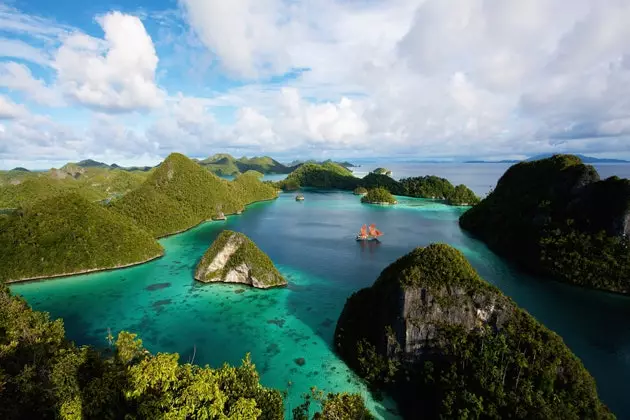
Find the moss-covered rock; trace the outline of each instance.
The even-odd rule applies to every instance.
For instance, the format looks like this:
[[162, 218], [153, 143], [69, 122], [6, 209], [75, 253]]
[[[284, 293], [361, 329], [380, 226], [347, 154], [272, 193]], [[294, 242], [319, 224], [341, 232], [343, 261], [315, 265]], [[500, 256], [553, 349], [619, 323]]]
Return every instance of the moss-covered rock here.
[[601, 182], [597, 172], [592, 166], [584, 165], [578, 157], [569, 155], [558, 155], [547, 159], [516, 164], [503, 175], [494, 191], [478, 205], [461, 216], [460, 225], [487, 243], [494, 251], [515, 261], [527, 270], [570, 283], [623, 293], [630, 293], [630, 257], [628, 238], [630, 234], [630, 181], [613, 177]]
[[248, 237], [241, 233], [225, 230], [218, 237], [204, 255], [197, 267], [195, 275], [196, 280], [208, 283], [214, 282], [237, 283], [247, 284], [257, 288], [268, 288], [287, 285], [287, 282], [278, 271], [269, 257], [256, 246]]
[[0, 280], [6, 282], [58, 276], [116, 268], [135, 264], [161, 256], [163, 252], [161, 245], [147, 232], [139, 228], [128, 218], [109, 211], [98, 204], [92, 203], [77, 194], [63, 194], [56, 197], [44, 199], [7, 216], [0, 226]]
[[598, 398], [594, 380], [559, 337], [539, 323], [496, 288], [482, 280], [462, 254], [448, 245], [438, 244], [417, 249], [401, 258], [384, 270], [372, 287], [361, 290], [348, 299], [337, 324], [334, 340], [337, 351], [345, 361], [374, 387], [391, 391], [406, 418], [415, 418], [419, 412], [426, 419], [440, 418], [614, 418]]

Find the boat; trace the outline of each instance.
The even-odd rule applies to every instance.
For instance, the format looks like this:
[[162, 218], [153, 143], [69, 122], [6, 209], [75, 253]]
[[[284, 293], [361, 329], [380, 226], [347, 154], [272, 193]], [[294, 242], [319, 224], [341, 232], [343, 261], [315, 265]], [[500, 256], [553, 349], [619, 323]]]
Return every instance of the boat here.
[[384, 234], [376, 228], [375, 224], [371, 224], [368, 229], [368, 226], [364, 224], [361, 229], [356, 238], [357, 241], [378, 241], [378, 238]]
[[305, 198], [302, 194], [298, 194], [295, 198], [296, 201], [304, 201], [305, 199]]

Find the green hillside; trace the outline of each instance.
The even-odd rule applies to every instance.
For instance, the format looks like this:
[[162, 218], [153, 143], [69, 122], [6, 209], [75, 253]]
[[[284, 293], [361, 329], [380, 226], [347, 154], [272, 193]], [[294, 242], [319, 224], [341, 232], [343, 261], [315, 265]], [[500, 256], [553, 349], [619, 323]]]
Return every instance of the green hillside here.
[[571, 155], [557, 155], [550, 158], [528, 162], [521, 162], [509, 168], [499, 181], [494, 191], [476, 206], [461, 216], [460, 225], [478, 237], [497, 253], [511, 259], [529, 271], [553, 277], [558, 280], [583, 286], [630, 294], [630, 254], [628, 250], [630, 230], [630, 180], [613, 177], [602, 181], [594, 167], [583, 164], [579, 157]]
[[155, 236], [160, 237], [188, 229], [221, 213], [232, 214], [243, 209], [245, 205], [261, 200], [276, 198], [275, 188], [259, 181], [255, 175], [247, 174], [242, 179], [230, 182], [217, 177], [184, 155], [173, 153], [149, 175], [148, 179], [137, 189], [111, 203], [111, 209], [136, 221], [138, 225], [144, 228]]
[[223, 176], [237, 175], [251, 170], [259, 172], [263, 174], [289, 174], [293, 168], [288, 167], [273, 159], [267, 156], [250, 158], [244, 157], [237, 159], [228, 154], [217, 154], [198, 162], [202, 166], [208, 169], [212, 172], [218, 175]]
[[285, 180], [281, 181], [276, 185], [285, 190], [285, 186], [295, 184], [305, 187], [325, 188], [351, 190], [357, 187], [359, 179], [354, 176], [350, 170], [340, 165], [330, 162], [322, 164], [307, 163], [300, 166], [289, 175]]
[[0, 221], [0, 247], [3, 251], [0, 255], [0, 281], [11, 281], [44, 276], [53, 276], [91, 270], [113, 268], [145, 261], [162, 255], [162, 247], [146, 232], [138, 228], [130, 220], [89, 201], [76, 193], [66, 194], [44, 199], [22, 209]]
[[113, 170], [97, 167], [84, 168], [75, 164], [68, 164], [60, 169], [52, 169], [46, 172], [19, 172], [11, 171], [7, 173], [0, 174], [0, 208], [15, 208], [33, 203], [38, 200], [64, 193], [76, 193], [91, 201], [99, 201], [122, 195], [141, 185], [148, 175], [146, 172], [134, 172], [119, 170]]

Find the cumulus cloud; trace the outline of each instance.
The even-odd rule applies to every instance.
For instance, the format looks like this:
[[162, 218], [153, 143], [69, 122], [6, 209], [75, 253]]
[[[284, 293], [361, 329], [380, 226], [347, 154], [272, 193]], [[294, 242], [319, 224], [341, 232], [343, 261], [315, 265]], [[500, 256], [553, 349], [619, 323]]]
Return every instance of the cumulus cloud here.
[[163, 101], [163, 93], [155, 84], [155, 74], [158, 62], [158, 58], [151, 38], [146, 31], [141, 21], [136, 17], [114, 12], [96, 19], [106, 34], [103, 40], [80, 33], [71, 35], [65, 39], [55, 56], [54, 65], [58, 73], [58, 83], [66, 95], [84, 105], [109, 111], [127, 111], [137, 109], [150, 109], [160, 106]]
[[25, 116], [29, 113], [26, 108], [22, 105], [14, 103], [13, 101], [5, 96], [0, 94], [0, 120], [10, 120]]
[[44, 81], [34, 78], [30, 70], [27, 66], [13, 62], [0, 63], [0, 86], [8, 88], [10, 90], [23, 92], [32, 100], [40, 104], [50, 106], [61, 106], [63, 102], [58, 91], [46, 85]]

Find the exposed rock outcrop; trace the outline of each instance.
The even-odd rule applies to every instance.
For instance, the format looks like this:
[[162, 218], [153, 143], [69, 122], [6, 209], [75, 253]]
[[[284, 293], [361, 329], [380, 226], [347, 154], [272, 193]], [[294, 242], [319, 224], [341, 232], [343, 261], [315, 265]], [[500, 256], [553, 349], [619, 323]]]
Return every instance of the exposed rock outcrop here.
[[243, 234], [227, 230], [222, 232], [207, 251], [198, 265], [195, 275], [196, 280], [207, 283], [217, 282], [246, 284], [258, 288], [269, 288], [287, 285], [286, 281], [280, 274], [269, 257], [263, 252], [248, 238]]
[[594, 380], [558, 336], [544, 327], [493, 286], [481, 279], [462, 254], [450, 246], [439, 244], [417, 249], [393, 263], [383, 271], [372, 287], [361, 290], [349, 298], [338, 321], [335, 333], [335, 347], [345, 361], [374, 387], [390, 391], [399, 404], [405, 417], [414, 418], [421, 412], [423, 418], [461, 418], [464, 412], [473, 417], [509, 418], [607, 418], [611, 415], [597, 397]]

